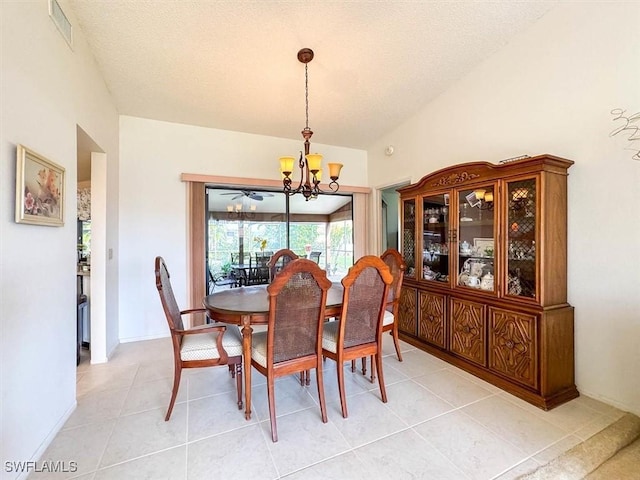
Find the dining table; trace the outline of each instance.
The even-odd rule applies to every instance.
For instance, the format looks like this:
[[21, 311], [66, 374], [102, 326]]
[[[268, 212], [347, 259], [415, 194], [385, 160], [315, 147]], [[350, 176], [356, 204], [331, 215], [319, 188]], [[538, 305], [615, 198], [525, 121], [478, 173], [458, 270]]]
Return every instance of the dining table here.
[[[218, 291], [204, 297], [203, 304], [212, 320], [225, 323], [238, 325], [241, 329], [243, 340], [243, 354], [245, 393], [245, 417], [248, 421], [251, 417], [251, 373], [252, 325], [267, 325], [269, 318], [269, 297], [267, 291], [268, 285], [255, 285]], [[327, 293], [325, 308], [325, 318], [338, 317], [341, 313], [343, 297], [343, 287], [341, 283], [333, 282]]]
[[239, 285], [243, 285], [247, 283], [247, 279], [249, 278], [251, 266], [250, 264], [230, 264], [230, 268], [234, 273]]

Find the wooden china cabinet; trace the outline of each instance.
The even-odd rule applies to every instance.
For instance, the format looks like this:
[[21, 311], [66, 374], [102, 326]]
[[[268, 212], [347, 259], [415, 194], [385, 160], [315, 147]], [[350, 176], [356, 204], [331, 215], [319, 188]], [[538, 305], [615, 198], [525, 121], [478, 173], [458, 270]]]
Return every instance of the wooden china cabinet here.
[[547, 155], [506, 162], [498, 165], [482, 162], [461, 164], [431, 173], [416, 183], [400, 189], [402, 228], [401, 248], [407, 267], [400, 300], [399, 329], [404, 340], [461, 368], [543, 409], [549, 409], [579, 395], [574, 383], [574, 340], [573, 307], [567, 303], [567, 171], [573, 161]]

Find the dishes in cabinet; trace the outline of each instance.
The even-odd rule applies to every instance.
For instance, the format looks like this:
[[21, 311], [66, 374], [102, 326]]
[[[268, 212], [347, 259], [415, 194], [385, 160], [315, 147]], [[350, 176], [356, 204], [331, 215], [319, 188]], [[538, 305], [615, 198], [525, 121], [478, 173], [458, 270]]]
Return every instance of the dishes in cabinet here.
[[[458, 284], [464, 286], [483, 289], [483, 281], [488, 290], [493, 289], [493, 276], [491, 272], [492, 267], [491, 263], [488, 264], [483, 262], [476, 258], [468, 258], [463, 264], [458, 279]], [[487, 271], [484, 270], [486, 266]]]
[[471, 275], [465, 272], [460, 275], [458, 281], [458, 285], [465, 286], [473, 288], [481, 288], [481, 281], [479, 277], [475, 275]]
[[521, 283], [519, 277], [515, 276], [516, 275], [509, 274], [508, 277], [508, 294], [513, 295], [521, 295], [522, 293], [522, 288]]
[[482, 276], [483, 270], [486, 265], [485, 263], [477, 261], [471, 261], [470, 263], [470, 267], [469, 271], [472, 276], [476, 276], [478, 277]]
[[460, 243], [460, 253], [464, 255], [470, 255], [472, 252], [471, 245], [466, 241], [464, 241]]
[[491, 272], [487, 272], [482, 278], [480, 282], [480, 288], [483, 290], [493, 290], [494, 288], [494, 278]]
[[423, 266], [423, 278], [427, 280], [434, 280], [438, 277], [438, 273], [432, 270], [427, 266]]
[[470, 275], [467, 277], [467, 281], [466, 285], [470, 287], [479, 288], [480, 286], [480, 280], [478, 276], [474, 275]]

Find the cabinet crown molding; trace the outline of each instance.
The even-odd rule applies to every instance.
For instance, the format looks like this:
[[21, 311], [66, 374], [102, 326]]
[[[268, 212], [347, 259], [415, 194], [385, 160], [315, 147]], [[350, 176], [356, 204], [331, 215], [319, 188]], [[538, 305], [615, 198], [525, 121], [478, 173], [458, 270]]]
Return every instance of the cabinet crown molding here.
[[449, 175], [441, 177], [441, 178], [431, 185], [435, 187], [442, 186], [453, 185], [474, 179], [480, 176], [480, 175], [464, 171], [460, 173], [453, 173]]

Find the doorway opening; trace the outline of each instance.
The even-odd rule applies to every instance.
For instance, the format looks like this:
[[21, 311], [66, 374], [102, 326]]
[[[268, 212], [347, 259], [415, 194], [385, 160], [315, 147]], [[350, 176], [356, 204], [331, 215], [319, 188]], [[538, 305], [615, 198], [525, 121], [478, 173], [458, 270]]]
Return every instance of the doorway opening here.
[[401, 183], [379, 189], [380, 194], [381, 228], [381, 252], [389, 248], [393, 248], [399, 251], [399, 237], [400, 219], [399, 215], [400, 209], [400, 196], [397, 189], [409, 184], [409, 181]]
[[[316, 199], [307, 202], [301, 195], [288, 196], [281, 191], [209, 186], [205, 189], [206, 201], [206, 226], [205, 230], [206, 280], [209, 292], [216, 288], [231, 288], [235, 286], [260, 282], [260, 278], [250, 278], [252, 274], [259, 275], [259, 265], [267, 262], [273, 253], [287, 247], [300, 257], [313, 259], [326, 271], [330, 279], [342, 278], [353, 264], [353, 197], [348, 194], [319, 195]], [[267, 276], [261, 281], [269, 281]]]
[[106, 234], [106, 209], [102, 208], [106, 203], [106, 154], [81, 127], [77, 125], [77, 176], [76, 180], [77, 194], [77, 234], [76, 238], [77, 264], [77, 296], [76, 324], [77, 330], [76, 363], [86, 362], [99, 363], [106, 361], [106, 325], [104, 321], [106, 317], [105, 284]]

